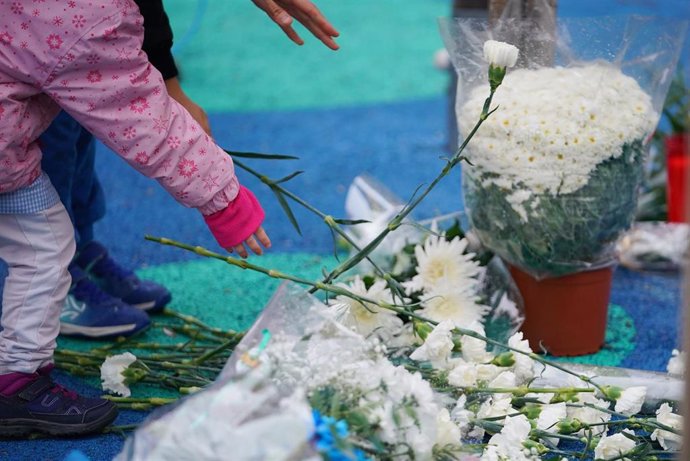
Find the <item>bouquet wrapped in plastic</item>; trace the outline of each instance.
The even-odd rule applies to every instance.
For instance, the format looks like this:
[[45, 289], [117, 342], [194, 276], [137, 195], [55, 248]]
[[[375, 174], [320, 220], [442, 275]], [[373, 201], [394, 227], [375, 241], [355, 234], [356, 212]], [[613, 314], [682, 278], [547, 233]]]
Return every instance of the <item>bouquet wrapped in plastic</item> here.
[[459, 76], [459, 84], [456, 111], [461, 138], [467, 135], [482, 108], [488, 89], [485, 79], [487, 65], [482, 56], [484, 42], [489, 39], [513, 42], [521, 49], [517, 69], [509, 71], [493, 99], [493, 105], [498, 107], [474, 136], [465, 153], [472, 164], [463, 166], [463, 186], [466, 207], [472, 226], [482, 243], [511, 264], [538, 278], [557, 276], [611, 265], [615, 257], [615, 242], [633, 221], [648, 141], [658, 121], [661, 107], [673, 73], [685, 32], [686, 23], [665, 19], [638, 17], [604, 17], [549, 21], [549, 6], [545, 1], [541, 4], [542, 22], [510, 17], [511, 9], [490, 26], [486, 21], [467, 19], [443, 20], [442, 33]]

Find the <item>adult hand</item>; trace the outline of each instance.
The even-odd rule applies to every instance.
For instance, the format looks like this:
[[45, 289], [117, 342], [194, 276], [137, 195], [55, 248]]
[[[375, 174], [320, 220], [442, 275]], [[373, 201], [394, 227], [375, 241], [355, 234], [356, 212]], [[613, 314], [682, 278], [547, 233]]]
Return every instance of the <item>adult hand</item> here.
[[164, 81], [169, 95], [185, 108], [189, 113], [199, 124], [207, 134], [211, 135], [211, 130], [207, 115], [204, 110], [187, 96], [182, 89], [178, 80], [177, 77], [173, 77]]
[[339, 49], [339, 45], [332, 39], [339, 36], [339, 32], [333, 27], [313, 3], [309, 0], [252, 0], [255, 5], [266, 13], [284, 32], [292, 41], [301, 46], [304, 42], [292, 27], [293, 18], [297, 20], [309, 30], [313, 35], [325, 44], [329, 48], [335, 50]]
[[262, 255], [263, 251], [259, 243], [266, 248], [270, 248], [271, 242], [263, 227], [259, 227], [254, 234], [245, 240], [242, 244], [229, 248], [225, 249], [230, 252], [236, 252], [240, 257], [245, 258], [249, 257], [245, 245], [251, 249], [256, 255]]

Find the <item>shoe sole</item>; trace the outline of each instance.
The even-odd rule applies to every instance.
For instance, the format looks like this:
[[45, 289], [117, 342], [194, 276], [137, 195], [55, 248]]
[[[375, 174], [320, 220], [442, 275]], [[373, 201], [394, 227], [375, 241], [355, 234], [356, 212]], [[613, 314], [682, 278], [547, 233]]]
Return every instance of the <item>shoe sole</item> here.
[[110, 411], [97, 420], [84, 424], [61, 424], [53, 422], [43, 421], [32, 419], [15, 419], [7, 421], [0, 420], [0, 437], [7, 438], [12, 438], [25, 437], [34, 434], [40, 434], [52, 436], [61, 436], [63, 437], [84, 435], [100, 431], [114, 421], [118, 415], [118, 411], [117, 407], [113, 406]]
[[162, 311], [172, 298], [171, 294], [169, 294], [157, 300], [136, 304], [129, 304], [132, 306], [150, 314], [158, 313]]
[[113, 327], [87, 327], [71, 324], [61, 323], [60, 328], [60, 334], [66, 336], [105, 340], [121, 337], [130, 337], [146, 331], [151, 325], [150, 323], [141, 326], [136, 326], [136, 324], [130, 324], [127, 326], [134, 325], [134, 328], [130, 328], [124, 331], [118, 329], [121, 326]]

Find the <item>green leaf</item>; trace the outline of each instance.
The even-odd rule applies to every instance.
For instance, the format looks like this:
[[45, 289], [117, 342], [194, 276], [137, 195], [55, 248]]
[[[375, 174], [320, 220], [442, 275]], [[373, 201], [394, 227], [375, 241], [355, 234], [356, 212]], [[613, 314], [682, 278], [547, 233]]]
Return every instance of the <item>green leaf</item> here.
[[334, 219], [334, 222], [341, 225], [355, 225], [360, 224], [369, 223], [372, 221], [364, 220], [360, 220], [340, 219]]
[[271, 189], [274, 193], [282, 208], [286, 215], [297, 232], [300, 236], [302, 235], [301, 230], [297, 221], [290, 207], [282, 193], [272, 186]]
[[305, 171], [298, 170], [300, 171], [296, 171], [291, 174], [284, 177], [274, 182], [273, 184], [280, 184], [284, 182], [286, 182], [303, 173]]
[[276, 154], [269, 154], [249, 152], [245, 152], [231, 151], [224, 149], [226, 153], [234, 157], [243, 158], [248, 158], [268, 160], [295, 160], [300, 158], [288, 155]]

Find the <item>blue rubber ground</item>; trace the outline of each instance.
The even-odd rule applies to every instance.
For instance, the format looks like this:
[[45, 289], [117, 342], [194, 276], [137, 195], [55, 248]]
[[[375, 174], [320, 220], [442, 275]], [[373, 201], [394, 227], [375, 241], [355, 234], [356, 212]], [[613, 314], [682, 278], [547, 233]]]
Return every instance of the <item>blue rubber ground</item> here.
[[[196, 62], [210, 44], [211, 37], [202, 32], [182, 49], [179, 58], [192, 96], [214, 111], [210, 115], [215, 137], [221, 145], [233, 150], [296, 154], [301, 159], [288, 162], [247, 162], [255, 169], [276, 179], [299, 169], [306, 172], [289, 183], [290, 189], [322, 210], [342, 217], [346, 189], [356, 174], [371, 173], [403, 199], [408, 198], [416, 186], [429, 182], [440, 168], [446, 151], [446, 102], [442, 77], [430, 66], [431, 54], [440, 43], [433, 18], [450, 9], [450, 1], [409, 0], [409, 10], [394, 7], [395, 0], [381, 0], [375, 14], [349, 11], [356, 7], [349, 3], [326, 0], [318, 2], [349, 37], [361, 36], [344, 45], [342, 61], [350, 67], [350, 72], [327, 72], [333, 91], [326, 91], [317, 69], [306, 71], [296, 68], [322, 65], [321, 52], [303, 48], [308, 57], [294, 64], [300, 78], [282, 88], [293, 100], [288, 105], [272, 87], [264, 95], [247, 91], [225, 101], [205, 89], [213, 87], [210, 74], [217, 69], [210, 64], [225, 62], [261, 75], [264, 86], [273, 84], [272, 66], [294, 65], [281, 61], [262, 62], [260, 51], [248, 54], [243, 47], [266, 39], [283, 40], [277, 30], [233, 37], [228, 29], [229, 42], [214, 45], [228, 50], [229, 56], [213, 55], [204, 62]], [[99, 146], [98, 170], [108, 197], [108, 215], [96, 228], [97, 237], [106, 243], [117, 260], [133, 268], [155, 272], [159, 265], [179, 263], [198, 259], [190, 253], [144, 241], [146, 233], [218, 249], [197, 212], [180, 207], [156, 184], [140, 175], [113, 154]], [[620, 307], [624, 321], [631, 322], [636, 335], [623, 356], [616, 356], [614, 365], [662, 371], [679, 337], [680, 282], [676, 274], [642, 274], [620, 269], [616, 271], [611, 302]], [[241, 170], [240, 180], [254, 191], [266, 209], [266, 228], [272, 238], [276, 255], [311, 254], [322, 256], [332, 253], [333, 246], [329, 231], [312, 215], [295, 207], [304, 234], [300, 237], [291, 227], [268, 190]], [[111, 460], [122, 448], [122, 439], [117, 434], [70, 440], [0, 441], [0, 459], [61, 461], [72, 449], [80, 449], [94, 461]], [[656, 11], [677, 16], [689, 15], [686, 0], [642, 1], [565, 0], [558, 5], [563, 15], [603, 14], [613, 9], [620, 13]], [[453, 172], [429, 197], [415, 217], [424, 218], [462, 208], [460, 171]], [[240, 20], [234, 18], [235, 27], [254, 23], [252, 5], [210, 0], [202, 31], [223, 26], [232, 9], [241, 10]], [[186, 30], [193, 16], [192, 3], [182, 0], [165, 1], [177, 32]], [[58, 373], [59, 381], [85, 394], [99, 395], [101, 391], [69, 376]], [[123, 410], [116, 424], [126, 424], [142, 420], [147, 414]], [[190, 285], [185, 292], [187, 303], [203, 298], [206, 294]], [[239, 72], [230, 83], [247, 85], [255, 79]], [[396, 66], [395, 53], [400, 54], [400, 66]], [[290, 67], [281, 67], [281, 74], [288, 74]], [[319, 90], [317, 96], [310, 95], [309, 89]], [[360, 37], [367, 32], [370, 42]]]

